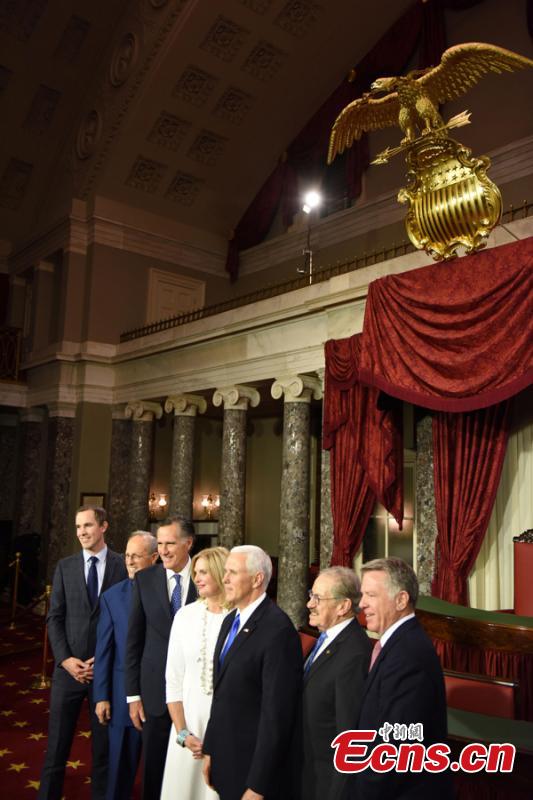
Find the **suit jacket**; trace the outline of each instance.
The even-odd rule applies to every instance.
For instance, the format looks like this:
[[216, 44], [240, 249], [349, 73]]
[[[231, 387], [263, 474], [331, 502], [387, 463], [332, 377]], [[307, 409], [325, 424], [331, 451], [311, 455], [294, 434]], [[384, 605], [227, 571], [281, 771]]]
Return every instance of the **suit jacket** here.
[[302, 729], [303, 763], [299, 768], [302, 800], [340, 800], [347, 781], [345, 776], [335, 770], [331, 743], [338, 733], [355, 728], [358, 719], [364, 683], [367, 675], [372, 645], [366, 633], [354, 618], [313, 663], [304, 679], [302, 706]]
[[[83, 553], [79, 552], [58, 562], [54, 574], [49, 612], [47, 617], [48, 633], [57, 668], [66, 659], [72, 656], [85, 660], [95, 655], [96, 631], [100, 607], [99, 600], [92, 610], [89, 600], [85, 575]], [[123, 557], [108, 549], [101, 593], [126, 577], [127, 573]]]
[[[365, 686], [358, 726], [359, 729], [378, 730], [385, 723], [423, 723], [424, 745], [447, 741], [447, 713], [444, 680], [441, 666], [431, 641], [416, 618], [402, 624], [385, 644], [368, 676]], [[447, 800], [452, 797], [450, 778], [447, 774], [413, 773], [399, 773], [394, 770], [387, 773], [375, 773], [369, 768], [355, 776], [355, 792], [351, 795], [358, 800]], [[382, 741], [378, 733], [373, 747]], [[390, 741], [399, 745], [391, 736]]]
[[128, 578], [104, 592], [100, 599], [100, 615], [97, 628], [93, 689], [94, 703], [105, 700], [111, 702], [111, 726], [131, 726], [124, 681], [124, 664], [129, 614], [133, 581]]
[[223, 623], [214, 653], [214, 689], [211, 713], [204, 739], [203, 749], [211, 758], [211, 779], [222, 800], [239, 800], [247, 787], [270, 799], [286, 797], [282, 790], [289, 784], [289, 750], [301, 688], [302, 670], [302, 656], [299, 638], [288, 616], [269, 599], [265, 598], [241, 630], [226, 655], [220, 671], [218, 667], [219, 655], [236, 613], [228, 614]]
[[[169, 600], [166, 571], [161, 563], [137, 572], [134, 579], [128, 628], [125, 662], [125, 687], [127, 696], [141, 695], [145, 712], [152, 716], [160, 716], [167, 712], [165, 693], [165, 673], [168, 645], [173, 618]], [[191, 578], [185, 603], [194, 602], [198, 596], [192, 577]]]

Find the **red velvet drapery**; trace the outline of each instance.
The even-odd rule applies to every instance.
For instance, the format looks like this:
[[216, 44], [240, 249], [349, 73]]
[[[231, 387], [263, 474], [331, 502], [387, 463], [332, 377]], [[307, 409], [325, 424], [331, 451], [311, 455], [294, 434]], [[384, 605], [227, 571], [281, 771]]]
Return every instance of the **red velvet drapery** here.
[[370, 284], [365, 314], [359, 373], [361, 381], [396, 397], [427, 408], [443, 411], [469, 411], [495, 404], [516, 394], [533, 381], [533, 355], [531, 347], [533, 280], [533, 237], [458, 259], [448, 264], [437, 264], [376, 280]]
[[432, 593], [452, 602], [467, 603], [466, 582], [485, 534], [499, 482], [507, 440], [507, 399], [528, 385], [533, 379], [532, 324], [533, 242], [532, 238], [459, 259], [449, 264], [439, 264], [373, 281], [369, 288], [359, 362], [359, 378], [374, 389], [380, 388], [397, 397], [440, 412], [434, 419], [434, 460], [435, 494], [438, 535], [436, 547], [437, 571]]
[[401, 527], [403, 512], [403, 447], [402, 430], [399, 418], [400, 409], [397, 404], [380, 404], [379, 392], [359, 384], [357, 367], [360, 353], [360, 334], [348, 338], [326, 342], [326, 385], [323, 414], [323, 447], [330, 450], [331, 491], [334, 534], [333, 564], [350, 565], [361, 543], [376, 497], [398, 521]]
[[439, 412], [433, 420], [434, 477], [437, 524], [439, 534], [436, 545], [435, 566], [432, 594], [454, 603], [468, 605], [468, 577], [473, 567], [487, 529], [501, 475], [508, 435], [508, 408], [510, 401], [505, 401], [497, 405], [471, 412], [455, 413]]

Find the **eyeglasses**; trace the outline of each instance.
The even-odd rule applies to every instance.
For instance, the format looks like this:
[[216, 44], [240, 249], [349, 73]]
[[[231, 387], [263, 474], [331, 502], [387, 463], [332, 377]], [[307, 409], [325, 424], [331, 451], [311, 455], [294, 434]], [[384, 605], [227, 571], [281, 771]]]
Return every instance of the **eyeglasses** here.
[[318, 606], [322, 601], [330, 600], [334, 600], [338, 601], [342, 598], [321, 596], [309, 590], [308, 593], [309, 601], [315, 602]]
[[133, 561], [138, 561], [145, 557], [145, 555], [131, 554], [131, 555], [127, 553], [125, 555], [125, 560], [128, 561], [128, 560]]

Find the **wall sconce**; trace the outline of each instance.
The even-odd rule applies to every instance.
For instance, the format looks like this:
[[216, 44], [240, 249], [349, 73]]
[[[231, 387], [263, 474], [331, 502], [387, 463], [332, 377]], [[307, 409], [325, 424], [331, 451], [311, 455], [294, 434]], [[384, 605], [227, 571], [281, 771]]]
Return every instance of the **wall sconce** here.
[[214, 514], [217, 514], [220, 506], [220, 499], [219, 495], [215, 495], [207, 494], [208, 495], [203, 495], [200, 504], [204, 511], [205, 515], [208, 519], [212, 518]]
[[162, 493], [158, 496], [153, 492], [150, 495], [148, 504], [150, 520], [153, 521], [157, 521], [165, 516], [168, 503], [167, 494]]

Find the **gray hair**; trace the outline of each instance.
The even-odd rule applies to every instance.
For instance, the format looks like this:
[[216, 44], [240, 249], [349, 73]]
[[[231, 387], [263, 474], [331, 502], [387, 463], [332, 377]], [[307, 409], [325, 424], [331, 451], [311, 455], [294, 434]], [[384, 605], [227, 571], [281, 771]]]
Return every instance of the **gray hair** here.
[[410, 605], [415, 608], [419, 593], [419, 587], [417, 577], [412, 567], [401, 559], [392, 557], [385, 558], [375, 559], [364, 564], [361, 569], [362, 574], [372, 571], [376, 571], [385, 572], [388, 577], [389, 590], [389, 594], [393, 596], [402, 590], [408, 593]]
[[333, 583], [331, 591], [332, 597], [339, 600], [346, 599], [351, 600], [351, 608], [354, 613], [357, 613], [361, 595], [360, 586], [360, 580], [354, 570], [348, 567], [337, 566], [333, 566], [322, 570], [319, 574], [320, 577], [324, 576], [333, 578]]
[[128, 542], [133, 538], [140, 536], [142, 537], [149, 555], [154, 554], [157, 550], [157, 539], [150, 532], [142, 530], [137, 530], [128, 535]]
[[241, 545], [232, 548], [230, 553], [240, 553], [246, 555], [246, 568], [250, 576], [260, 571], [264, 576], [263, 585], [266, 590], [272, 575], [272, 562], [270, 556], [263, 550], [259, 547], [254, 545]]

